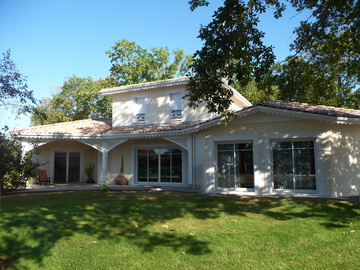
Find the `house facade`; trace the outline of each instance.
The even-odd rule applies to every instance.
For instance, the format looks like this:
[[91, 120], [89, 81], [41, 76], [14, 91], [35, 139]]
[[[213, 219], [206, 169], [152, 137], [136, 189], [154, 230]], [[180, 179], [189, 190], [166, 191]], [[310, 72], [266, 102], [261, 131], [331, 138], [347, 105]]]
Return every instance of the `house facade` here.
[[253, 105], [235, 90], [224, 83], [233, 93], [231, 109], [238, 111], [238, 117], [225, 126], [222, 117], [208, 113], [204, 103], [195, 109], [190, 108], [184, 96], [188, 77], [105, 89], [101, 93], [113, 97], [113, 119], [90, 119], [28, 128], [16, 130], [12, 133], [25, 142], [36, 143], [36, 157], [46, 170], [52, 182], [86, 182], [85, 168], [95, 163], [94, 179], [99, 185], [106, 179], [109, 184], [113, 185], [123, 163], [123, 172], [130, 185], [169, 186], [200, 190], [204, 193], [242, 194], [253, 195], [278, 195], [326, 197], [352, 196], [359, 195], [360, 177], [359, 149], [360, 145], [360, 111], [274, 100], [266, 101]]

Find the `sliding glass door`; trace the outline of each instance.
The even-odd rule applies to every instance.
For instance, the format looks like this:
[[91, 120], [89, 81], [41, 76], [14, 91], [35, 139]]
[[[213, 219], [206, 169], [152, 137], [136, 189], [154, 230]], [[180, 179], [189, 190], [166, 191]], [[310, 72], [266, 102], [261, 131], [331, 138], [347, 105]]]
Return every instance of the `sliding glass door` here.
[[71, 152], [61, 151], [57, 151], [55, 152], [54, 163], [54, 182], [63, 182], [61, 183], [70, 182], [80, 182], [80, 152]]

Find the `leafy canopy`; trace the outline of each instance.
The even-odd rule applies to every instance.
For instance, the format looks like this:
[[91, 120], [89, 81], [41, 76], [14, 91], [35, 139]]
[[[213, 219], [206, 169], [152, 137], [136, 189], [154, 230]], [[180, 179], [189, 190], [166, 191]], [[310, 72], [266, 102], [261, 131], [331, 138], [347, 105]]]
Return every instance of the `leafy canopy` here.
[[106, 53], [111, 60], [112, 65], [110, 69], [111, 73], [118, 81], [120, 85], [125, 85], [169, 79], [182, 76], [188, 73], [188, 67], [192, 58], [190, 55], [185, 55], [183, 50], [178, 48], [170, 53], [169, 47], [152, 47], [149, 49], [145, 49], [136, 44], [125, 39], [116, 42]]
[[[0, 134], [0, 197], [2, 189], [14, 189], [20, 187], [28, 177], [32, 177], [36, 171], [38, 164], [32, 162], [31, 154], [29, 155], [22, 155], [21, 144], [17, 139], [10, 139], [1, 129]], [[32, 110], [32, 105], [36, 103], [36, 100], [33, 95], [33, 92], [28, 90], [28, 87], [26, 83], [26, 77], [19, 72], [15, 64], [11, 59], [10, 49], [3, 54], [3, 57], [0, 61], [0, 109], [9, 108], [16, 109], [18, 114], [29, 112]], [[3, 129], [7, 130], [6, 125]]]
[[36, 109], [32, 114], [31, 121], [33, 125], [41, 125], [48, 124], [92, 118], [111, 117], [112, 112], [111, 101], [109, 97], [101, 95], [100, 90], [104, 88], [113, 87], [118, 85], [117, 81], [112, 77], [108, 77], [104, 80], [100, 79], [98, 81], [94, 81], [91, 77], [83, 78], [73, 76], [66, 80], [60, 90], [52, 95], [52, 98], [44, 98]]
[[27, 84], [26, 77], [19, 72], [17, 68], [15, 63], [11, 60], [11, 51], [10, 49], [1, 55], [4, 57], [0, 60], [0, 106], [1, 110], [7, 109], [11, 108], [16, 110], [18, 114], [30, 112], [32, 108], [32, 105], [36, 104], [36, 100], [33, 95], [33, 92], [29, 90]]
[[[199, 36], [204, 42], [203, 47], [194, 54], [194, 61], [191, 66], [191, 77], [187, 90], [187, 95], [192, 107], [198, 106], [201, 102], [206, 101], [209, 112], [219, 112], [226, 116], [230, 102], [231, 92], [222, 86], [221, 78], [227, 78], [231, 85], [234, 81], [240, 87], [245, 87], [254, 80], [257, 87], [265, 97], [277, 95], [274, 85], [279, 86], [280, 97], [289, 99], [307, 96], [312, 97], [306, 101], [312, 101], [326, 105], [327, 100], [332, 104], [340, 96], [342, 100], [339, 104], [343, 106], [355, 106], [353, 91], [360, 81], [360, 33], [360, 5], [357, 0], [339, 1], [288, 0], [287, 3], [291, 5], [299, 12], [307, 11], [310, 15], [306, 21], [302, 21], [298, 27], [294, 29], [296, 37], [290, 47], [294, 52], [293, 59], [287, 59], [283, 67], [275, 66], [275, 57], [272, 46], [268, 46], [263, 43], [264, 32], [258, 30], [259, 15], [267, 11], [271, 8], [275, 19], [280, 18], [286, 8], [285, 2], [277, 0], [225, 0], [223, 5], [214, 13], [212, 22], [205, 26], [201, 27]], [[200, 6], [207, 6], [209, 2], [204, 0], [189, 0], [191, 11]], [[300, 67], [307, 73], [298, 81], [290, 76], [296, 71], [294, 66]], [[315, 78], [315, 74], [320, 77], [312, 85], [311, 89], [306, 89], [306, 83]], [[323, 78], [327, 82], [320, 82]], [[295, 85], [290, 84], [296, 80]], [[291, 96], [295, 90], [295, 95]]]

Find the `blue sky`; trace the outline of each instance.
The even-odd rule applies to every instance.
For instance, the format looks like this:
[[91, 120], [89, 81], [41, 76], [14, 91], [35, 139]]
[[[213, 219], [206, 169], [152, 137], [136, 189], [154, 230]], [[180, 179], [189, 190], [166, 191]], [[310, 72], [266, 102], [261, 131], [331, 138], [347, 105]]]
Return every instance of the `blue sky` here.
[[[11, 48], [11, 56], [18, 68], [27, 78], [29, 89], [33, 90], [36, 98], [50, 97], [56, 88], [60, 87], [67, 78], [73, 76], [86, 77], [90, 76], [94, 79], [107, 77], [111, 65], [109, 57], [105, 53], [116, 41], [124, 38], [135, 42], [143, 48], [149, 48], [153, 46], [167, 46], [171, 49], [181, 48], [188, 54], [193, 54], [196, 50], [201, 48], [202, 41], [197, 38], [200, 26], [209, 23], [214, 12], [224, 1], [218, 0], [210, 0], [210, 7], [203, 7], [191, 12], [187, 0], [96, 0], [0, 0], [0, 54], [4, 53], [7, 49]], [[260, 27], [266, 34], [265, 43], [275, 45], [274, 50], [278, 60], [283, 60], [289, 53], [288, 47], [293, 39], [292, 30], [304, 16], [291, 17], [297, 13], [293, 10], [288, 10], [283, 19], [277, 20], [271, 18], [271, 14], [263, 15]], [[7, 124], [11, 128], [25, 127], [30, 125], [29, 117], [23, 116], [15, 121], [15, 116], [8, 112], [0, 114], [0, 126]]]

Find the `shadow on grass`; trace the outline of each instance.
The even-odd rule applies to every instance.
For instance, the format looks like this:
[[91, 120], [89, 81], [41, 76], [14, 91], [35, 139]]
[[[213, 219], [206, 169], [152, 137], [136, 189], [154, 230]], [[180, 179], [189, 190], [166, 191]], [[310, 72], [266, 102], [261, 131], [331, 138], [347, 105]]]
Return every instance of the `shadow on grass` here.
[[[182, 251], [194, 255], [201, 255], [211, 253], [210, 244], [212, 240], [202, 241], [188, 235], [177, 232], [154, 232], [149, 230], [150, 226], [158, 223], [163, 224], [189, 215], [200, 220], [216, 219], [225, 214], [245, 217], [253, 213], [261, 214], [269, 218], [279, 220], [287, 220], [297, 218], [305, 218], [319, 219], [319, 223], [328, 228], [347, 226], [352, 222], [360, 220], [358, 210], [355, 206], [348, 203], [320, 200], [281, 198], [244, 198], [233, 196], [216, 196], [172, 193], [168, 194], [114, 192], [106, 194], [99, 192], [69, 192], [65, 193], [15, 195], [3, 197], [2, 208], [0, 212], [0, 254], [9, 261], [23, 259], [31, 260], [41, 265], [44, 257], [51, 255], [51, 250], [59, 240], [81, 232], [98, 239], [111, 239], [118, 242], [123, 237], [130, 239], [145, 252], [151, 252], [158, 247], [168, 247], [177, 252]], [[134, 229], [135, 224], [138, 228]]]

